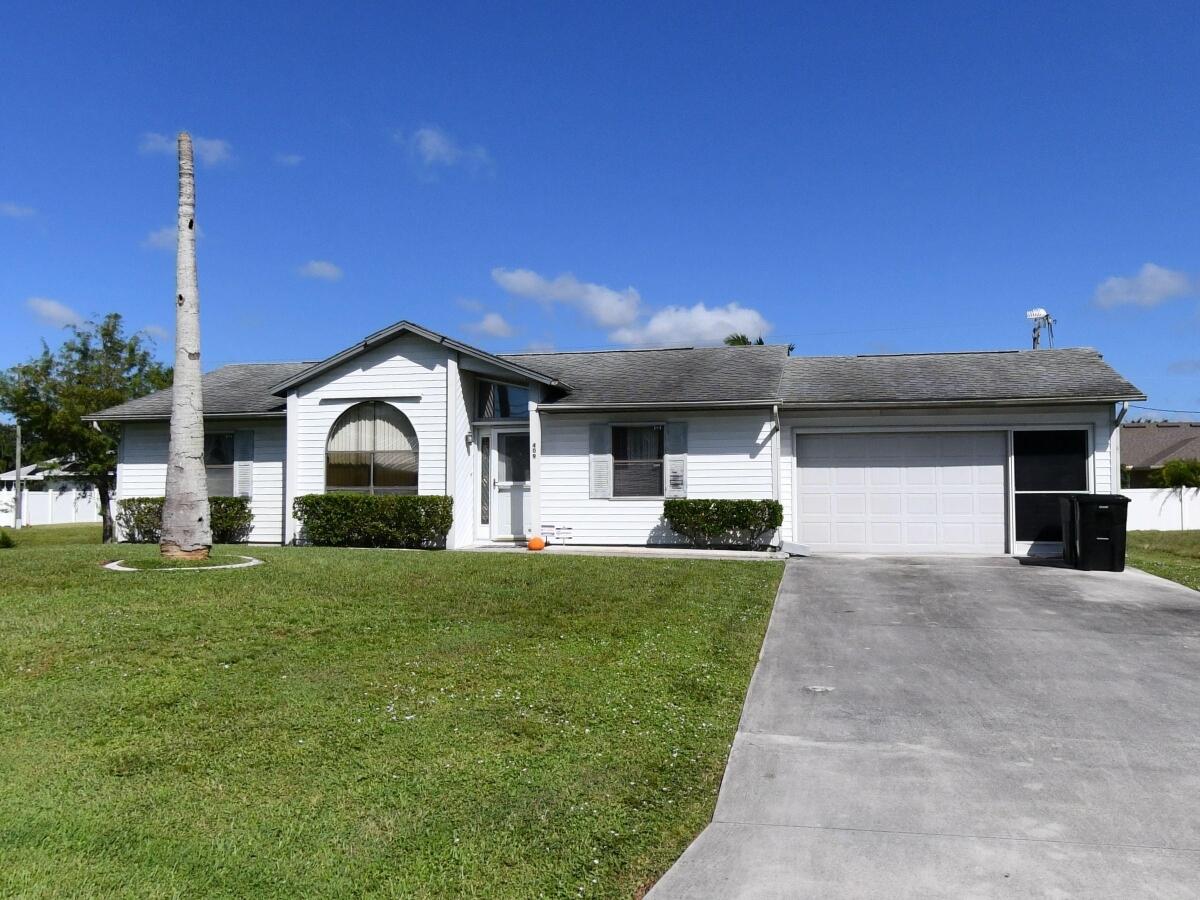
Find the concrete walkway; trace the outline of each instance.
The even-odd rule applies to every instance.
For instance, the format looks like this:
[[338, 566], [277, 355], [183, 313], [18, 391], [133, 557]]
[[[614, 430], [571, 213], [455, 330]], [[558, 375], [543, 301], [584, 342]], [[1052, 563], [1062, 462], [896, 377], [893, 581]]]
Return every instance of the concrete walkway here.
[[789, 561], [724, 779], [713, 822], [650, 893], [649, 898], [887, 898], [972, 897], [1191, 898], [1200, 896], [1200, 594], [1142, 573], [1085, 573], [1000, 559], [924, 559], [839, 556]]

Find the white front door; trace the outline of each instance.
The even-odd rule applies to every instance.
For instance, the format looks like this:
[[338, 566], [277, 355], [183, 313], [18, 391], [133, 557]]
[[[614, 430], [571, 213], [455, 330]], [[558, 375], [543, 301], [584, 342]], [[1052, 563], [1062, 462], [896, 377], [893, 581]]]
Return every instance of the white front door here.
[[901, 432], [796, 434], [796, 537], [815, 550], [884, 553], [1004, 553], [1006, 548], [1006, 480], [1007, 438], [1000, 431], [966, 432]]
[[526, 539], [531, 525], [530, 502], [530, 436], [527, 430], [507, 430], [495, 429], [492, 437], [491, 466], [493, 477], [491, 488], [491, 539], [496, 540]]

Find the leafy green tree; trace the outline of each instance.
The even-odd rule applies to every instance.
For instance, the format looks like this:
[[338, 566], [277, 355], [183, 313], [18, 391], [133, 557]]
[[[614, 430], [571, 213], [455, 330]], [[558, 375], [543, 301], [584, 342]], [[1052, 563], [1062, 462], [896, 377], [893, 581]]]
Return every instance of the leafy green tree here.
[[1200, 488], [1200, 459], [1180, 459], [1167, 461], [1157, 474], [1157, 479], [1163, 487], [1174, 488]]
[[762, 335], [752, 341], [745, 333], [733, 333], [724, 338], [724, 343], [729, 346], [765, 345]]
[[121, 316], [113, 312], [100, 321], [69, 327], [69, 336], [55, 352], [43, 342], [41, 354], [0, 374], [0, 410], [7, 412], [22, 426], [23, 460], [36, 461], [53, 458], [70, 459], [79, 476], [94, 485], [99, 497], [105, 542], [113, 540], [111, 507], [120, 425], [106, 423], [95, 426], [83, 420], [84, 416], [171, 385], [171, 370], [153, 358], [151, 341], [140, 333], [126, 335]]
[[[732, 333], [724, 338], [724, 344], [730, 346], [738, 346], [765, 345], [765, 340], [761, 335], [752, 341], [745, 333]], [[787, 347], [788, 356], [795, 350], [795, 343], [789, 343]]]
[[0, 423], [0, 472], [8, 471], [14, 468], [15, 462], [15, 425], [10, 423]]

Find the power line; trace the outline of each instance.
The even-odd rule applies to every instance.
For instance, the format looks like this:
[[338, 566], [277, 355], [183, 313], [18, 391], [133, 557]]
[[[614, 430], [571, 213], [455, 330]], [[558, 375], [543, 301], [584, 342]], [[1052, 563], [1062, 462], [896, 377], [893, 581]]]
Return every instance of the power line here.
[[1131, 408], [1160, 412], [1183, 414], [1200, 415], [1200, 410], [1188, 410], [1168, 409], [1143, 406], [1135, 404], [1131, 404]]

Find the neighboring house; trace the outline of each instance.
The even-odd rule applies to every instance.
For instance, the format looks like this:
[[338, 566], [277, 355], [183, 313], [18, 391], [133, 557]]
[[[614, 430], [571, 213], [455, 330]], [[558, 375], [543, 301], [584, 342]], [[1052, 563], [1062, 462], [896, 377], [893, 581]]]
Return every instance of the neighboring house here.
[[[329, 491], [449, 494], [455, 503], [450, 548], [543, 535], [553, 543], [642, 545], [677, 541], [662, 517], [664, 497], [779, 499], [785, 511], [779, 539], [802, 542], [817, 551], [1019, 553], [1059, 538], [1057, 493], [1116, 491], [1120, 481], [1116, 404], [1145, 397], [1089, 349], [810, 358], [790, 357], [784, 345], [495, 355], [403, 321], [321, 362], [226, 366], [203, 377], [211, 493], [249, 496], [256, 516], [251, 540], [282, 543], [304, 538], [290, 513], [296, 496]], [[157, 496], [164, 492], [171, 393], [165, 390], [95, 414], [94, 420], [122, 422], [116, 497]]]
[[[22, 489], [28, 491], [63, 491], [67, 490], [88, 491], [92, 489], [91, 482], [86, 478], [78, 475], [72, 468], [70, 461], [64, 462], [56, 458], [21, 467]], [[15, 492], [17, 471], [15, 469], [0, 473], [0, 491]]]
[[1122, 465], [1122, 486], [1129, 488], [1144, 488], [1157, 487], [1156, 474], [1166, 462], [1182, 459], [1200, 459], [1200, 422], [1159, 422], [1155, 423], [1129, 423], [1121, 425]]

